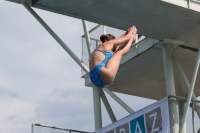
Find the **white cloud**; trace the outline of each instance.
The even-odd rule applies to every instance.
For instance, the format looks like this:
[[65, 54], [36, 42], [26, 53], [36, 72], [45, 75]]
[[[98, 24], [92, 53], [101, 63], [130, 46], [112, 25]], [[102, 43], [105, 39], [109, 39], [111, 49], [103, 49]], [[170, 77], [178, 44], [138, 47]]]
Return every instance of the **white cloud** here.
[[1, 132], [8, 133], [15, 131], [19, 132], [24, 133], [30, 130], [30, 126], [29, 126], [32, 121], [32, 117], [33, 119], [35, 114], [34, 112], [35, 104], [30, 101], [26, 101], [23, 99], [21, 99], [14, 94], [8, 92], [3, 94], [1, 93], [4, 91], [0, 90], [1, 91], [0, 106], [1, 110], [0, 111], [1, 126], [0, 127]]
[[[37, 116], [35, 111], [44, 97], [55, 89], [64, 88], [71, 88], [84, 87], [84, 83], [83, 79], [80, 79], [81, 73], [80, 69], [76, 64], [63, 49], [29, 13], [23, 6], [4, 1], [0, 1], [0, 18], [1, 16], [0, 25], [0, 88], [5, 88], [0, 90], [0, 94], [1, 98], [0, 102], [1, 110], [0, 116], [1, 120], [0, 125], [1, 132], [10, 133], [14, 131], [20, 133], [30, 132], [30, 124], [35, 121], [36, 122], [40, 120]], [[80, 59], [81, 51], [81, 40], [80, 36], [83, 34], [81, 20], [74, 19], [60, 15], [42, 11], [40, 10], [36, 10], [38, 13], [75, 53]], [[63, 119], [55, 114], [52, 120], [55, 123], [57, 119]], [[61, 105], [62, 101], [57, 101], [56, 105]], [[50, 99], [44, 99], [44, 103], [52, 100]], [[71, 109], [73, 110], [74, 104]], [[48, 123], [45, 120], [44, 123]]]
[[[89, 130], [93, 131], [93, 111], [92, 104], [93, 106], [92, 97], [92, 91], [91, 89], [83, 88], [66, 88], [64, 89], [57, 89], [52, 92], [38, 102], [38, 106], [36, 107], [35, 111], [37, 114], [36, 118], [38, 122], [42, 123], [46, 122], [46, 124], [53, 125], [55, 125], [73, 129]], [[88, 129], [84, 128], [86, 127], [91, 127]]]

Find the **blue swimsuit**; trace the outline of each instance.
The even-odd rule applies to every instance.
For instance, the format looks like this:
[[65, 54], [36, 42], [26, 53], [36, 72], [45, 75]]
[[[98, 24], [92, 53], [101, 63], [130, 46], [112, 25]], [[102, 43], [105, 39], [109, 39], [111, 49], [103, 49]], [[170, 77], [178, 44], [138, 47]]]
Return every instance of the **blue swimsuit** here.
[[90, 74], [90, 78], [91, 80], [96, 86], [101, 87], [105, 86], [101, 78], [100, 74], [100, 70], [104, 65], [105, 67], [109, 59], [113, 56], [113, 52], [112, 51], [110, 52], [102, 51], [97, 49], [97, 51], [101, 52], [105, 55], [105, 59], [100, 63], [91, 71], [90, 70], [89, 76]]

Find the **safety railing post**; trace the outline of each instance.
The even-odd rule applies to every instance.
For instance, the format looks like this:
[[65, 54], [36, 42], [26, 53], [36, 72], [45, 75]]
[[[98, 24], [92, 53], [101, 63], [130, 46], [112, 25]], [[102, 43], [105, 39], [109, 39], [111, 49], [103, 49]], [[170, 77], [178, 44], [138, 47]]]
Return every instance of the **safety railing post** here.
[[31, 128], [31, 133], [34, 133], [34, 123], [32, 123]]
[[191, 0], [187, 0], [187, 4], [189, 9], [190, 9], [190, 6]]
[[[179, 124], [180, 124], [183, 114], [185, 103], [185, 101], [183, 100], [177, 100], [178, 104], [178, 108], [179, 118]], [[184, 127], [184, 133], [186, 133], [186, 124]]]
[[106, 34], [106, 27], [107, 26], [103, 25], [103, 34]]
[[92, 51], [92, 49], [90, 43], [91, 42], [88, 30], [86, 21], [84, 20], [82, 20], [84, 32], [85, 34], [86, 41], [88, 52], [89, 57]]
[[193, 133], [197, 133], [195, 131], [195, 122], [194, 109], [195, 101], [192, 101], [192, 121]]

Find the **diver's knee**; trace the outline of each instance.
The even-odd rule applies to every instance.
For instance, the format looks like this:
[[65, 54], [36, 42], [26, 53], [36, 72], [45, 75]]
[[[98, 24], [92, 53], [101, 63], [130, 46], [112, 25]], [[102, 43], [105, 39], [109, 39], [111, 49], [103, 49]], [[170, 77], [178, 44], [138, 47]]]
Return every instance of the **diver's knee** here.
[[107, 80], [103, 80], [103, 81], [105, 85], [109, 85], [109, 84], [113, 83], [114, 80], [112, 79], [105, 79]]
[[126, 51], [123, 49], [116, 52], [122, 56], [123, 56], [128, 52]]
[[112, 73], [111, 72], [107, 72], [106, 75], [102, 75], [102, 77], [101, 75], [103, 83], [107, 85], [111, 84], [114, 80], [114, 77]]
[[114, 54], [123, 55], [123, 51], [121, 50], [119, 50]]

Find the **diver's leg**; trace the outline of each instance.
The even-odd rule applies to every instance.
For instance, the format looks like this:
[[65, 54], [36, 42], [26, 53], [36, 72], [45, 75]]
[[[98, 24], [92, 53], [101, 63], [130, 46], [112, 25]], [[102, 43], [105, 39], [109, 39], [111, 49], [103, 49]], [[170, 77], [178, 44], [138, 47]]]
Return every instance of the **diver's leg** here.
[[129, 52], [131, 45], [132, 47], [133, 39], [135, 38], [130, 39], [128, 42], [127, 42], [123, 44], [122, 44], [118, 47], [117, 52], [120, 51], [121, 52], [123, 56], [127, 53], [128, 53], [128, 50]]
[[123, 57], [123, 53], [120, 51], [119, 51], [115, 53], [109, 60], [106, 66], [101, 68], [101, 72], [100, 72], [102, 80], [104, 84], [111, 84], [114, 80], [119, 67], [120, 62], [122, 57]]
[[114, 54], [109, 60], [106, 66], [101, 68], [101, 72], [100, 72], [102, 80], [104, 84], [111, 84], [114, 80], [118, 70], [120, 63], [121, 60], [124, 55], [129, 51], [132, 44], [134, 38], [133, 38], [129, 40], [127, 44], [123, 44], [125, 45], [116, 51], [118, 52], [114, 53]]

